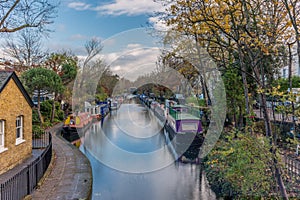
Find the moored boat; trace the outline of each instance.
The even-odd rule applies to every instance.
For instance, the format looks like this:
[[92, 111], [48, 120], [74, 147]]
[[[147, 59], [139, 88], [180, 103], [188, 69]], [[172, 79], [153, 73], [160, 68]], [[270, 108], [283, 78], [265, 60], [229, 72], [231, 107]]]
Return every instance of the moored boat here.
[[173, 105], [167, 107], [166, 118], [168, 123], [176, 133], [185, 133], [189, 132], [196, 133], [200, 133], [202, 132], [202, 128], [200, 116], [196, 116], [192, 114], [191, 115], [190, 108], [184, 105]]
[[93, 119], [90, 114], [91, 113], [85, 112], [81, 113], [75, 114], [74, 113], [69, 115], [68, 116], [64, 122], [62, 133], [63, 137], [69, 141], [71, 142], [79, 139], [80, 137], [80, 136], [92, 121]]
[[119, 107], [119, 105], [117, 101], [115, 101], [111, 102], [111, 104], [110, 109], [113, 110], [117, 110]]
[[166, 106], [165, 113], [166, 123], [165, 127], [167, 131], [170, 140], [180, 160], [188, 160], [192, 161], [197, 160], [198, 154], [203, 141], [203, 137], [202, 133], [203, 131], [201, 121], [201, 117], [198, 111], [188, 106], [184, 105], [177, 104], [173, 101], [167, 100], [165, 106]]

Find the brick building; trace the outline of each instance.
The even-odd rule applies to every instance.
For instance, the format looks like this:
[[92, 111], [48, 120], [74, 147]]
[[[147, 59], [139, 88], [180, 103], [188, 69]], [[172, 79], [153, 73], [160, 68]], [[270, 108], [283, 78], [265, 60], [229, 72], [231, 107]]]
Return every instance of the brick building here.
[[27, 93], [14, 71], [8, 71], [0, 70], [0, 174], [1, 174], [12, 168], [26, 159], [32, 155], [32, 110], [33, 104], [30, 97]]

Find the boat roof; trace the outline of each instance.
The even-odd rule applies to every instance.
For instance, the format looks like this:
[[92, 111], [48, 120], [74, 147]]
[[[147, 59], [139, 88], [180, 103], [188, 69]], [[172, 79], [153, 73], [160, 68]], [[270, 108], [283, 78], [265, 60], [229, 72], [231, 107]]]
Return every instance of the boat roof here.
[[177, 105], [173, 105], [172, 108], [187, 108], [187, 106], [180, 104], [175, 104]]
[[190, 114], [186, 113], [178, 113], [176, 116], [176, 120], [200, 120], [200, 118]]

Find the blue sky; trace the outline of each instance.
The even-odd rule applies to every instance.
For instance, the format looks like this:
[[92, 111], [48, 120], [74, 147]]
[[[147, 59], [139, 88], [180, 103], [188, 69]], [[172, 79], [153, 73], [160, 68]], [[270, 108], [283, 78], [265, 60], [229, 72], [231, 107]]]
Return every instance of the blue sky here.
[[51, 27], [55, 32], [51, 33], [49, 39], [45, 41], [45, 45], [54, 50], [63, 48], [66, 49], [72, 49], [75, 53], [79, 53], [79, 49], [83, 47], [84, 43], [93, 37], [97, 37], [103, 41], [110, 37], [125, 31], [130, 30], [135, 28], [146, 27], [149, 22], [151, 23], [155, 18], [151, 17], [154, 11], [159, 11], [163, 9], [161, 5], [150, 0], [103, 0], [99, 1], [85, 0], [80, 1], [62, 0], [59, 9], [58, 16], [55, 20], [55, 22]]
[[113, 72], [129, 79], [133, 80], [139, 75], [149, 73], [154, 69], [156, 60], [160, 52], [157, 47], [157, 41], [149, 36], [142, 27], [148, 27], [149, 24], [155, 24], [157, 18], [153, 17], [154, 12], [163, 10], [162, 5], [151, 0], [103, 0], [99, 1], [89, 0], [62, 0], [55, 23], [51, 27], [55, 32], [51, 33], [49, 39], [45, 41], [44, 45], [52, 51], [59, 51], [63, 49], [70, 50], [81, 58], [85, 54], [84, 45], [90, 38], [97, 38], [103, 41], [103, 47], [102, 56], [104, 60], [111, 68]]
[[[58, 9], [57, 18], [54, 19], [54, 22], [49, 28], [54, 31], [50, 33], [48, 38], [43, 41], [43, 47], [50, 52], [59, 52], [72, 50], [70, 51], [79, 57], [79, 59], [83, 59], [86, 54], [84, 46], [86, 42], [94, 38], [101, 39], [103, 46], [103, 50], [101, 53], [101, 57], [111, 68], [113, 72], [122, 76], [126, 76], [132, 80], [139, 75], [150, 73], [157, 66], [155, 64], [160, 53], [159, 49], [161, 44], [158, 44], [157, 38], [151, 38], [146, 31], [149, 31], [149, 24], [153, 24], [155, 28], [166, 27], [156, 22], [158, 21], [153, 12], [165, 10], [162, 5], [151, 0], [60, 0], [60, 4]], [[9, 56], [4, 54], [0, 48], [0, 58], [11, 59]], [[0, 38], [0, 43], [4, 42], [5, 38]], [[59, 0], [48, 0], [55, 2]]]

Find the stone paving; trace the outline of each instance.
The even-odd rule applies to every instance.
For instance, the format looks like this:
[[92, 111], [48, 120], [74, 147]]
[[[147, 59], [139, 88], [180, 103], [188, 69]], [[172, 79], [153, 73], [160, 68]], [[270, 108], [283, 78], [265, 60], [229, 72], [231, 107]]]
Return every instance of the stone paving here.
[[43, 200], [69, 200], [90, 199], [91, 194], [92, 190], [92, 172], [91, 167], [89, 161], [83, 154], [80, 150], [65, 140], [59, 135], [61, 124], [59, 124], [51, 129], [53, 145], [53, 149], [54, 153], [52, 161], [43, 179], [36, 190], [35, 190], [31, 196], [32, 199]]

